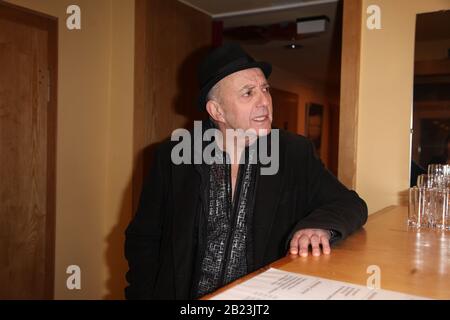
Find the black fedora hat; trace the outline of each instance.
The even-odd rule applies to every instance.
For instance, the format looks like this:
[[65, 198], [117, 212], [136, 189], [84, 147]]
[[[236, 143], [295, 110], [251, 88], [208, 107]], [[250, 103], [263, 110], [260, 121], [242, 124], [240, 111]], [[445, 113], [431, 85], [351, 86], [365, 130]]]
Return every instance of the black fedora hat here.
[[222, 79], [231, 74], [245, 69], [256, 68], [260, 68], [267, 79], [271, 73], [272, 69], [270, 64], [266, 62], [256, 62], [251, 56], [245, 52], [239, 44], [235, 43], [226, 43], [223, 45], [215, 49], [211, 52], [209, 54], [201, 64], [198, 71], [198, 77], [200, 88], [200, 92], [198, 102], [198, 106], [201, 111], [205, 110], [207, 101], [207, 95], [213, 86]]

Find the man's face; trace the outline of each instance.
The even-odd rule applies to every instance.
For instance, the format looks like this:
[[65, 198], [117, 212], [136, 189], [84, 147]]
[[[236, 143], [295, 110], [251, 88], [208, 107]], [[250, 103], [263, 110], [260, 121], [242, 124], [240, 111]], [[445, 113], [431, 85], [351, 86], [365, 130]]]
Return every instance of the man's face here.
[[269, 133], [271, 129], [272, 117], [272, 99], [269, 90], [269, 85], [262, 71], [258, 68], [253, 68], [240, 71], [232, 74], [221, 80], [219, 92], [220, 100], [219, 104], [222, 114], [222, 125], [227, 129], [244, 129], [242, 130], [254, 129], [258, 135], [263, 135]]

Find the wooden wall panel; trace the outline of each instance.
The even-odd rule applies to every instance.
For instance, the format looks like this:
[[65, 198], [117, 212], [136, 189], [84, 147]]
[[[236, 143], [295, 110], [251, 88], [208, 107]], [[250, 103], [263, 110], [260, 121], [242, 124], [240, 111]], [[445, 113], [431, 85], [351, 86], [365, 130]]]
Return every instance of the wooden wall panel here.
[[192, 127], [194, 119], [201, 119], [205, 115], [197, 111], [196, 100], [198, 90], [197, 81], [197, 65], [210, 48], [212, 39], [212, 18], [175, 0], [136, 0], [136, 22], [135, 102], [134, 135], [135, 168], [133, 178], [133, 201], [135, 209], [139, 197], [143, 179], [148, 169], [155, 144], [170, 136], [174, 129], [184, 127]]

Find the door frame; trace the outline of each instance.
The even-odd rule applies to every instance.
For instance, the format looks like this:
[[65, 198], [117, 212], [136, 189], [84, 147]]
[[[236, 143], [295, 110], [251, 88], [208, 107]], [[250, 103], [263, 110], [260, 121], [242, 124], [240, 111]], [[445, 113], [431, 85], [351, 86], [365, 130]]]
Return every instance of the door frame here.
[[343, 0], [343, 20], [342, 43], [341, 80], [339, 135], [338, 170], [339, 180], [350, 189], [355, 189], [356, 185], [357, 155], [357, 139], [358, 119], [359, 97], [360, 66], [361, 54], [361, 40], [362, 32], [361, 28], [362, 16], [362, 9], [363, 5], [362, 0]]
[[45, 250], [46, 254], [45, 259], [44, 299], [54, 299], [55, 267], [55, 231], [56, 209], [56, 170], [57, 116], [57, 109], [58, 45], [58, 18], [25, 8], [8, 3], [2, 0], [0, 0], [0, 18], [27, 25], [44, 30], [48, 32], [48, 57], [50, 93], [47, 111], [47, 180], [46, 201], [47, 213], [46, 211]]

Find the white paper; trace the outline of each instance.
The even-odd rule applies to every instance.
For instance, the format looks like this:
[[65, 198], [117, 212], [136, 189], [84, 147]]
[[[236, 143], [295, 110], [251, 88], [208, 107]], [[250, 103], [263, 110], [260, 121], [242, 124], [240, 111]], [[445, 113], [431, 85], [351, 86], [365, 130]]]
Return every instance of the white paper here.
[[213, 297], [212, 300], [421, 300], [429, 298], [410, 295], [397, 292], [379, 289], [372, 289], [364, 286], [332, 280], [279, 270], [272, 268], [264, 272]]

